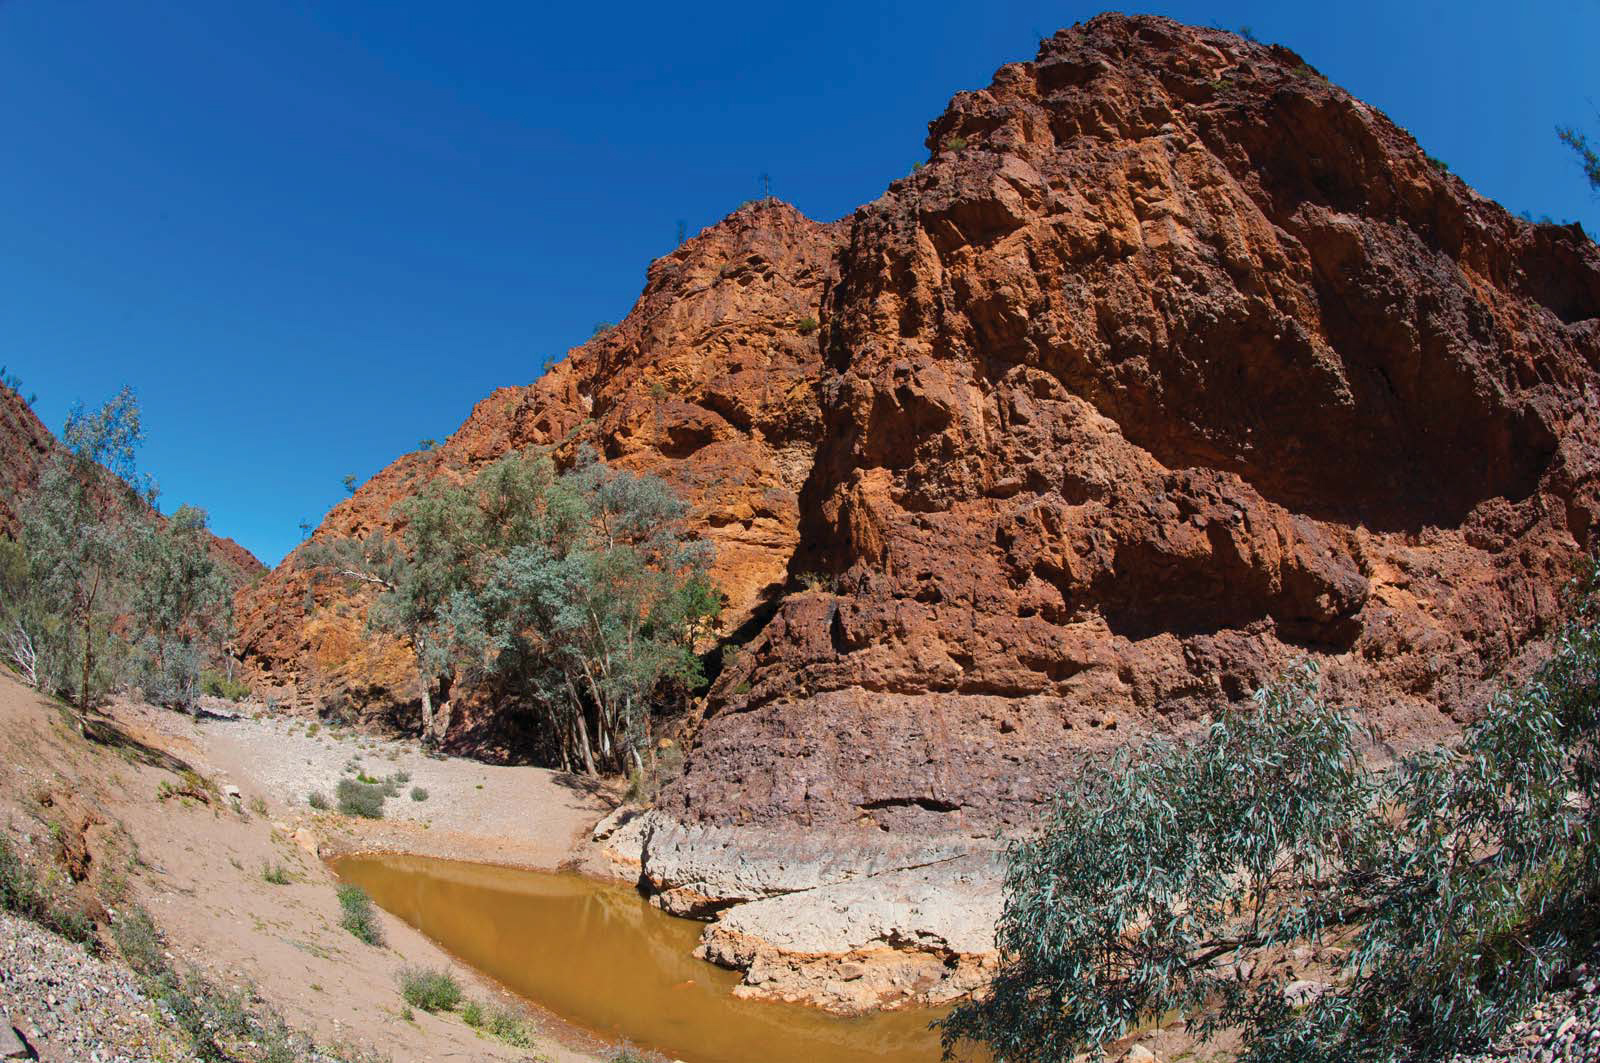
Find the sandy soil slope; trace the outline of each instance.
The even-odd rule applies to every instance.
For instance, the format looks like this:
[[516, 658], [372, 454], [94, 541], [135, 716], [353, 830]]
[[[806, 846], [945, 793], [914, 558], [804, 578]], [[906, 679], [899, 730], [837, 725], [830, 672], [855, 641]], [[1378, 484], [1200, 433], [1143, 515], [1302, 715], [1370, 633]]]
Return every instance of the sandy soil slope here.
[[[533, 1016], [542, 1031], [537, 1049], [517, 1049], [479, 1035], [454, 1016], [417, 1013], [406, 1020], [395, 976], [403, 966], [451, 967], [472, 996], [488, 1001], [502, 994], [407, 926], [381, 913], [386, 946], [366, 946], [340, 927], [334, 880], [316, 854], [334, 849], [380, 847], [548, 867], [560, 863], [572, 840], [606, 810], [602, 800], [536, 769], [491, 768], [469, 762], [427, 760], [404, 748], [371, 750], [371, 740], [297, 733], [267, 720], [195, 721], [142, 706], [118, 704], [95, 727], [106, 743], [83, 741], [61, 709], [6, 676], [0, 679], [0, 826], [18, 849], [43, 855], [84, 897], [114, 897], [107, 919], [119, 904], [142, 903], [167, 937], [177, 965], [195, 964], [226, 987], [249, 983], [291, 1023], [325, 1044], [347, 1043], [398, 1060], [548, 1060], [567, 1063], [597, 1058], [602, 1049], [548, 1016]], [[331, 789], [350, 755], [362, 756], [369, 772], [409, 764], [415, 782], [429, 789], [428, 801], [390, 800], [394, 820], [363, 827], [304, 807], [306, 789]], [[64, 999], [9, 1000], [5, 1006], [45, 1059], [77, 1059], [82, 1042], [65, 1034]], [[222, 794], [207, 801], [158, 795], [164, 784], [179, 786], [184, 765], [215, 781]], [[264, 882], [262, 868], [281, 863], [292, 878], [285, 886]]]

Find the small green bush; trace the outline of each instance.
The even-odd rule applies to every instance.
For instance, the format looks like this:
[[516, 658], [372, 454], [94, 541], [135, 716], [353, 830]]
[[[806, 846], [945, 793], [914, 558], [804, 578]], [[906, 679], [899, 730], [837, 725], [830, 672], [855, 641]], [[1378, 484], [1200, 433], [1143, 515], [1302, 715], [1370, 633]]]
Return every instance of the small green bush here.
[[326, 796], [319, 791], [312, 791], [307, 796], [307, 804], [312, 808], [318, 810], [329, 810], [330, 804]]
[[251, 689], [248, 684], [211, 670], [204, 670], [201, 674], [201, 687], [204, 693], [236, 702], [246, 699], [251, 695]]
[[0, 907], [37, 923], [67, 939], [82, 944], [94, 941], [94, 922], [72, 899], [66, 886], [49, 877], [41, 878], [13, 848], [9, 839], [0, 834]]
[[346, 778], [338, 781], [336, 793], [338, 809], [342, 814], [372, 819], [383, 818], [383, 806], [387, 796], [383, 784], [369, 784]]
[[340, 925], [360, 940], [370, 945], [381, 946], [384, 942], [381, 925], [378, 920], [376, 909], [367, 893], [358, 886], [346, 883], [338, 887], [337, 894], [342, 913]]
[[416, 802], [422, 802], [427, 800], [429, 796], [428, 790], [419, 786], [411, 788], [410, 795], [411, 799]]
[[134, 905], [120, 914], [111, 927], [112, 937], [124, 959], [135, 973], [147, 978], [155, 977], [168, 970], [161, 935], [145, 910]]
[[489, 1009], [485, 1029], [493, 1036], [513, 1046], [526, 1048], [534, 1046], [533, 1033], [525, 1017], [518, 1011], [508, 1007], [497, 1005]]
[[462, 994], [460, 985], [448, 971], [406, 967], [401, 970], [399, 977], [401, 992], [408, 1005], [428, 1012], [451, 1011], [461, 1002]]
[[269, 884], [280, 885], [289, 884], [292, 880], [289, 872], [280, 864], [272, 864], [262, 863], [261, 878]]
[[609, 1063], [662, 1063], [662, 1057], [653, 1053], [648, 1054], [625, 1042], [610, 1058]]
[[801, 335], [809, 335], [817, 331], [820, 327], [819, 323], [815, 318], [808, 315], [802, 318], [797, 322], [795, 327], [797, 332]]
[[461, 1013], [462, 1021], [467, 1025], [474, 1028], [480, 1028], [484, 1026], [486, 1021], [486, 1014], [484, 1008], [477, 1001], [469, 1000], [463, 1005]]

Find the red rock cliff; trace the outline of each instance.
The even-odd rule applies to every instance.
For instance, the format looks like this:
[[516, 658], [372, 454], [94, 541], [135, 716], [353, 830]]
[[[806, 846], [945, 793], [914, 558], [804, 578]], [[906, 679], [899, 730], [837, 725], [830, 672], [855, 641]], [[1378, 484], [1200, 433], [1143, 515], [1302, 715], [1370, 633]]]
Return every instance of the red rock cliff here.
[[[580, 445], [592, 445], [612, 464], [661, 475], [677, 489], [716, 548], [715, 577], [728, 597], [727, 627], [736, 628], [781, 587], [799, 536], [799, 493], [812, 466], [821, 426], [816, 388], [820, 357], [814, 318], [841, 229], [808, 221], [786, 205], [771, 202], [747, 206], [650, 265], [645, 290], [625, 320], [574, 350], [529, 387], [504, 387], [479, 404], [461, 428], [437, 449], [404, 455], [329, 513], [315, 537], [362, 535], [376, 527], [394, 528], [393, 507], [430, 477], [464, 478], [513, 449], [550, 445], [567, 457]], [[364, 633], [365, 602], [326, 582], [312, 589], [292, 554], [275, 572], [238, 598], [241, 652], [256, 681], [306, 702], [346, 701], [378, 712], [418, 697], [412, 662], [402, 646]]]
[[988, 89], [959, 95], [931, 128], [932, 162], [856, 213], [823, 307], [822, 445], [802, 495], [802, 537], [793, 570], [826, 573], [828, 589], [791, 595], [716, 687], [698, 749], [665, 806], [690, 822], [860, 825], [898, 832], [978, 832], [1026, 820], [1079, 754], [1150, 731], [1177, 731], [1262, 684], [1300, 655], [1320, 661], [1331, 697], [1363, 708], [1387, 739], [1404, 744], [1442, 733], [1482, 704], [1493, 676], [1548, 624], [1579, 551], [1594, 548], [1600, 442], [1600, 251], [1576, 228], [1527, 225], [1433, 166], [1411, 137], [1285, 50], [1160, 19], [1105, 16], [1045, 41], [1036, 60], [1002, 67]]
[[[1362, 707], [1388, 740], [1403, 744], [1446, 733], [1537, 640], [1600, 516], [1600, 252], [1579, 229], [1525, 224], [1433, 166], [1409, 135], [1283, 50], [1156, 18], [1105, 16], [1045, 41], [1036, 60], [1003, 67], [987, 89], [958, 96], [930, 129], [931, 162], [843, 222], [816, 226], [782, 205], [743, 209], [655, 264], [633, 313], [533, 384], [497, 392], [438, 450], [404, 456], [331, 513], [318, 537], [389, 525], [392, 506], [426, 476], [462, 476], [516, 446], [595, 444], [612, 460], [674, 481], [712, 538], [739, 635], [684, 775], [661, 804], [685, 824], [871, 828], [858, 836], [976, 834], [1026, 820], [1078, 756], [1151, 731], [1181, 731], [1305, 655], [1321, 662], [1331, 697]], [[361, 603], [307, 587], [291, 560], [239, 600], [244, 650], [259, 679], [382, 706], [412, 697], [410, 664], [398, 647], [363, 638]]]

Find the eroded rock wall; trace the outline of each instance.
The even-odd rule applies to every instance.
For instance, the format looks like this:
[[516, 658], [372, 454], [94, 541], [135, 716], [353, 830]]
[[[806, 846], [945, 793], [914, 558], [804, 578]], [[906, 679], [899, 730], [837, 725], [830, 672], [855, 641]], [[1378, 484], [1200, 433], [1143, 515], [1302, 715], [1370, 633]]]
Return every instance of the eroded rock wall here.
[[[817, 333], [811, 328], [840, 233], [774, 201], [747, 206], [650, 265], [645, 289], [626, 319], [577, 348], [527, 387], [503, 387], [477, 405], [461, 428], [439, 446], [400, 457], [331, 511], [312, 538], [404, 533], [393, 507], [433, 478], [464, 479], [512, 450], [548, 447], [564, 462], [588, 444], [614, 465], [663, 476], [679, 492], [716, 548], [715, 578], [727, 596], [726, 627], [737, 630], [775, 595], [799, 537], [799, 493], [811, 468], [821, 425], [815, 389], [821, 363]], [[412, 657], [401, 644], [365, 629], [367, 598], [332, 580], [313, 581], [298, 565], [296, 550], [269, 577], [238, 596], [241, 653], [253, 679], [291, 703], [387, 713], [418, 698]]]
[[808, 592], [791, 595], [715, 688], [699, 746], [665, 807], [684, 820], [730, 826], [797, 823], [855, 833], [981, 834], [1026, 823], [1078, 758], [1152, 731], [1178, 732], [1261, 685], [1298, 656], [1319, 661], [1330, 697], [1361, 707], [1386, 741], [1404, 746], [1448, 733], [1556, 613], [1559, 590], [1592, 540], [1597, 508], [1600, 252], [1578, 229], [1525, 224], [1432, 165], [1412, 138], [1285, 50], [1159, 19], [1105, 16], [1046, 40], [1036, 61], [1003, 67], [986, 90], [960, 94], [931, 128], [932, 162], [856, 213], [823, 307], [822, 447], [802, 495], [802, 537], [793, 570], [819, 573]]

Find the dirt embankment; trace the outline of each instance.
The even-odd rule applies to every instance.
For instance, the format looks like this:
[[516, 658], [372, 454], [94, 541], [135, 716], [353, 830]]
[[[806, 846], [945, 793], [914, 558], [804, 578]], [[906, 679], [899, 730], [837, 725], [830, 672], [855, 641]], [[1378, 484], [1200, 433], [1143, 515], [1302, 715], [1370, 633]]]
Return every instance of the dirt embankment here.
[[[466, 761], [434, 761], [400, 747], [258, 720], [201, 722], [137, 705], [116, 705], [95, 731], [110, 742], [85, 742], [59, 707], [7, 677], [0, 677], [0, 826], [13, 849], [29, 854], [61, 893], [76, 892], [103, 928], [136, 903], [147, 910], [166, 938], [174, 968], [198, 967], [225, 990], [250, 984], [262, 1000], [322, 1045], [349, 1045], [352, 1058], [584, 1061], [603, 1057], [601, 1047], [551, 1017], [529, 1012], [537, 1044], [519, 1049], [481, 1035], [454, 1016], [406, 1009], [396, 977], [403, 966], [450, 968], [474, 999], [518, 1004], [406, 925], [380, 912], [385, 945], [370, 947], [342, 929], [334, 879], [317, 854], [343, 848], [386, 848], [543, 867], [559, 864], [576, 836], [606, 810], [598, 798], [536, 769], [497, 769]], [[0, 966], [17, 975], [6, 987], [9, 1016], [45, 1060], [149, 1058], [149, 1044], [165, 1035], [138, 1014], [116, 1024], [97, 1023], [88, 994], [72, 992], [73, 984], [98, 985], [109, 969], [129, 1011], [149, 1006], [108, 945], [101, 961], [64, 942], [47, 957], [29, 944], [37, 935], [21, 924], [0, 937]], [[305, 794], [315, 788], [332, 792], [344, 764], [354, 755], [372, 775], [409, 771], [412, 781], [372, 828], [305, 807]], [[186, 797], [185, 766], [216, 785], [216, 793]], [[287, 871], [287, 883], [271, 884], [262, 875], [268, 865]], [[412, 801], [410, 786], [427, 788], [427, 800]]]

